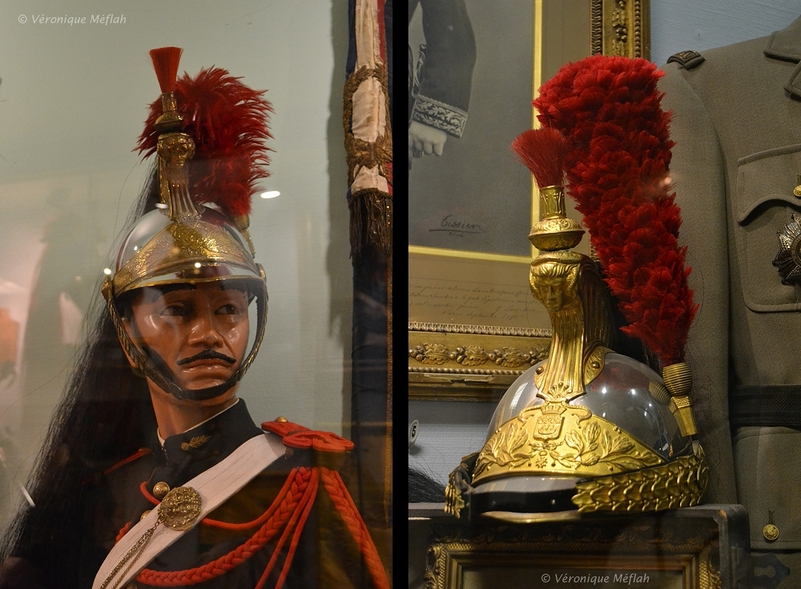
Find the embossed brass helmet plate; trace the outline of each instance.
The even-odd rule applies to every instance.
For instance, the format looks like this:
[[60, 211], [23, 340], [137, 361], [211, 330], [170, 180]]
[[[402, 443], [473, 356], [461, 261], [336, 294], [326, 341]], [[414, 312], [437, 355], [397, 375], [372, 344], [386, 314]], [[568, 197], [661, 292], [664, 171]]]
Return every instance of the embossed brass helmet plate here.
[[565, 402], [553, 402], [526, 409], [499, 427], [480, 452], [473, 475], [473, 485], [501, 476], [526, 474], [571, 475], [581, 478], [610, 475], [666, 463], [661, 456], [614, 424], [594, 414], [585, 407], [569, 405]]

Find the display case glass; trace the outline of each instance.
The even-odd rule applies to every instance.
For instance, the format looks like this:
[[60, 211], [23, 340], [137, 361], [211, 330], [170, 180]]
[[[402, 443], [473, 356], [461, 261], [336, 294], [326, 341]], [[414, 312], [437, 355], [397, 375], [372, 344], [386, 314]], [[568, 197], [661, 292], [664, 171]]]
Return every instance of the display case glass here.
[[[257, 181], [249, 228], [257, 261], [263, 266], [269, 297], [269, 310], [261, 349], [237, 391], [256, 424], [280, 418], [350, 439], [353, 433], [351, 356], [353, 311], [353, 266], [349, 244], [348, 176], [343, 115], [351, 14], [347, 2], [316, 1], [311, 3], [193, 0], [127, 2], [123, 0], [26, 3], [12, 0], [0, 6], [0, 128], [0, 423], [0, 529], [4, 529], [17, 511], [37, 506], [29, 477], [63, 392], [92, 337], [89, 327], [104, 310], [101, 284], [131, 220], [130, 211], [145, 187], [156, 156], [142, 157], [135, 148], [151, 103], [159, 98], [160, 90], [148, 52], [155, 47], [175, 46], [183, 49], [178, 72], [196, 76], [201, 68], [222, 67], [251, 88], [264, 91], [270, 106], [269, 177]], [[389, 570], [389, 496], [378, 481], [380, 515], [371, 521], [384, 565]], [[358, 489], [358, 466], [346, 460], [343, 470]], [[389, 454], [385, 447], [377, 459], [388, 468]]]

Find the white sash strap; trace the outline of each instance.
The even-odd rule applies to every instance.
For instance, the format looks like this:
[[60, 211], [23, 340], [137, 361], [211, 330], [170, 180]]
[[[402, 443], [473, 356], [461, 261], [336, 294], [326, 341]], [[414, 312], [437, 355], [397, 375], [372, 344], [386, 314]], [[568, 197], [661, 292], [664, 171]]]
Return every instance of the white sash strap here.
[[[222, 504], [278, 458], [285, 454], [286, 449], [277, 436], [269, 432], [246, 441], [224, 460], [189, 481], [183, 486], [195, 488], [202, 501], [200, 514], [196, 520], [195, 525], [204, 517]], [[160, 523], [156, 528], [152, 536], [131, 567], [126, 570], [127, 564], [120, 569], [107, 587], [121, 587], [131, 580], [148, 564], [165, 549], [181, 537], [186, 532], [173, 530]], [[99, 589], [104, 582], [147, 530], [155, 526], [158, 519], [158, 509], [153, 509], [147, 516], [130, 529], [108, 554], [95, 577], [92, 589]]]

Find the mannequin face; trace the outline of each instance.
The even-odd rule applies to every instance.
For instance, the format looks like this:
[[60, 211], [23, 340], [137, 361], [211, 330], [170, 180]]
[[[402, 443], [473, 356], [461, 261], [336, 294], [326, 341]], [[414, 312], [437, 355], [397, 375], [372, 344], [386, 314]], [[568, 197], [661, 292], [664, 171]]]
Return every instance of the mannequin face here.
[[242, 290], [221, 288], [221, 283], [204, 283], [174, 287], [142, 289], [132, 304], [132, 313], [126, 323], [133, 323], [128, 329], [137, 345], [158, 355], [173, 374], [178, 385], [185, 390], [197, 390], [222, 384], [230, 378], [242, 362], [246, 353], [249, 329], [247, 293]]

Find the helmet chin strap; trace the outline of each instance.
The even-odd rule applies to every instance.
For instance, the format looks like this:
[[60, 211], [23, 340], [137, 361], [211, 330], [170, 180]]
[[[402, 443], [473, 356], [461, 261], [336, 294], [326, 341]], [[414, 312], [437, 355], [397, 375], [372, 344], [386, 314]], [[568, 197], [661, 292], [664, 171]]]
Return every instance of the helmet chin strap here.
[[254, 360], [263, 339], [267, 313], [267, 291], [265, 282], [258, 282], [259, 292], [254, 293], [257, 307], [257, 321], [256, 336], [252, 349], [229, 379], [218, 385], [197, 390], [185, 389], [177, 384], [175, 376], [162, 358], [153, 351], [145, 347], [140, 348], [131, 338], [124, 326], [111, 291], [111, 282], [107, 279], [104, 288], [104, 294], [111, 319], [121, 345], [138, 370], [147, 378], [162, 389], [180, 400], [186, 399], [200, 401], [211, 399], [224, 394], [239, 382]]
[[148, 361], [143, 365], [143, 371], [146, 377], [162, 389], [180, 400], [185, 399], [199, 401], [203, 401], [217, 397], [225, 393], [238, 383], [242, 375], [242, 371], [237, 369], [228, 380], [217, 385], [200, 389], [187, 389], [180, 387], [174, 374], [166, 363], [156, 352], [149, 348], [143, 346], [142, 350]]

